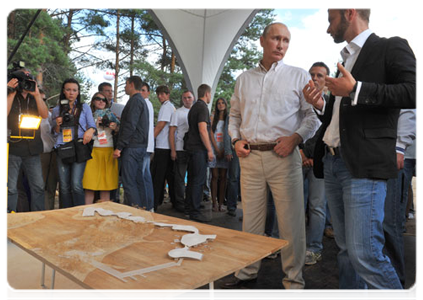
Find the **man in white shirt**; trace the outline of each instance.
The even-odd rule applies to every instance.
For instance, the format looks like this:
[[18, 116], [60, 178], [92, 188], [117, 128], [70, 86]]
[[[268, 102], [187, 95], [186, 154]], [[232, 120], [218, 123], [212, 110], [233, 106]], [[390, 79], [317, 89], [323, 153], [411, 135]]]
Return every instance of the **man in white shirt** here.
[[[302, 69], [286, 65], [282, 61], [288, 48], [291, 36], [287, 27], [280, 23], [273, 23], [266, 27], [260, 40], [263, 51], [263, 58], [259, 66], [243, 73], [238, 77], [231, 101], [229, 132], [240, 162], [241, 172], [241, 190], [243, 210], [243, 231], [263, 235], [265, 226], [268, 187], [273, 194], [279, 226], [280, 238], [289, 241], [288, 245], [281, 249], [282, 267], [285, 277], [282, 282], [286, 289], [304, 288], [302, 269], [304, 265], [306, 248], [305, 239], [305, 225], [302, 165], [298, 145], [312, 136], [318, 126], [318, 120], [311, 106], [305, 101], [302, 90], [310, 78], [309, 73]], [[235, 274], [235, 278], [225, 284], [224, 288], [237, 288], [256, 278], [260, 266], [260, 261], [243, 269]]]
[[189, 128], [188, 121], [188, 113], [194, 101], [194, 97], [192, 91], [185, 91], [182, 95], [182, 100], [183, 106], [176, 110], [173, 114], [171, 118], [169, 132], [169, 142], [171, 150], [171, 158], [174, 162], [174, 173], [175, 175], [174, 179], [175, 197], [174, 208], [178, 211], [188, 213], [188, 206], [185, 200], [185, 177], [188, 165], [188, 156], [184, 149], [184, 137]]
[[164, 196], [165, 183], [167, 182], [169, 189], [169, 194], [171, 202], [174, 203], [174, 192], [173, 183], [174, 179], [173, 172], [173, 162], [170, 158], [169, 131], [169, 124], [172, 115], [175, 111], [175, 107], [170, 100], [170, 89], [166, 86], [163, 85], [156, 88], [156, 94], [161, 104], [161, 107], [158, 116], [157, 123], [154, 129], [155, 145], [154, 156], [151, 165], [151, 173], [153, 181], [154, 193], [154, 211], [157, 211], [158, 206], [162, 204]]

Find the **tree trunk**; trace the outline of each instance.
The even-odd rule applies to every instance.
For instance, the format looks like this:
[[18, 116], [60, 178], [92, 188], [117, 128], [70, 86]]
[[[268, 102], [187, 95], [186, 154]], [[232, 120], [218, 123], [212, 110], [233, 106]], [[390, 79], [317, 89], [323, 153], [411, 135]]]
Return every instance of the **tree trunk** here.
[[120, 14], [118, 9], [117, 12], [116, 31], [116, 53], [115, 72], [114, 92], [114, 100], [117, 104], [117, 94], [118, 85], [119, 65], [119, 49], [120, 37], [119, 30]]
[[66, 36], [65, 34], [63, 41], [65, 54], [66, 53], [68, 54], [70, 51], [70, 40], [72, 32], [72, 21], [75, 10], [71, 9], [69, 11], [67, 23], [66, 28]]
[[135, 29], [135, 13], [134, 13], [131, 18], [131, 39], [130, 56], [130, 65], [129, 63], [130, 76], [133, 76], [133, 72], [134, 66], [133, 67], [134, 55], [134, 47]]
[[162, 38], [163, 51], [162, 54], [161, 71], [164, 72], [165, 65], [166, 59], [166, 40], [164, 36]]
[[9, 15], [8, 20], [8, 26], [7, 30], [8, 34], [8, 38], [13, 39], [15, 39], [15, 21], [16, 11], [12, 11]]
[[176, 59], [174, 52], [172, 50], [171, 61], [170, 73], [173, 74], [175, 69]]
[[[43, 70], [42, 66], [39, 66], [37, 70], [36, 80], [38, 84], [38, 85], [42, 86], [43, 84]], [[41, 28], [39, 36], [40, 44], [43, 45], [44, 43], [44, 32]], [[47, 10], [42, 10], [45, 11]]]

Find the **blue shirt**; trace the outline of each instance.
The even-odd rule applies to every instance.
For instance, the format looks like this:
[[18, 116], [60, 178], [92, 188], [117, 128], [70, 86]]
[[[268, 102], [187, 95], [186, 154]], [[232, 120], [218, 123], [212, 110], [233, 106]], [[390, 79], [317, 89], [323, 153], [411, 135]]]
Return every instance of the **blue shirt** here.
[[[96, 126], [91, 109], [88, 104], [84, 103], [82, 105], [82, 109], [79, 120], [78, 131], [78, 138], [83, 138], [84, 133], [87, 129], [92, 128], [96, 129]], [[52, 126], [54, 129], [57, 125], [56, 122], [56, 118], [60, 116], [60, 104], [53, 109], [52, 114]], [[60, 133], [54, 132], [55, 136], [57, 136], [57, 141], [56, 139], [55, 147], [57, 147], [64, 144], [62, 131], [62, 129]], [[73, 140], [75, 139], [74, 126], [71, 127]], [[76, 101], [75, 103], [74, 105], [76, 105]]]

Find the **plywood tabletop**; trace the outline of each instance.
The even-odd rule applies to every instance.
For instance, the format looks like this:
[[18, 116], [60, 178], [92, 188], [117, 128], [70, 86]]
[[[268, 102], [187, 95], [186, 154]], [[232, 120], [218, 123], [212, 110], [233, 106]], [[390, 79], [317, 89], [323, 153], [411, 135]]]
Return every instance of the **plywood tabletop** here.
[[[263, 258], [287, 245], [287, 241], [270, 238], [153, 213], [112, 202], [105, 202], [91, 205], [50, 211], [8, 214], [8, 238], [27, 252], [85, 288], [104, 289], [194, 289], [219, 279]], [[201, 234], [210, 235], [217, 234], [216, 239], [189, 249], [204, 254], [201, 261], [187, 258], [176, 261], [167, 255], [170, 250], [183, 247], [179, 240], [189, 232], [175, 231], [168, 227], [159, 227], [147, 221], [196, 226]], [[135, 216], [142, 216], [147, 222], [137, 223], [114, 216], [103, 216], [83, 217], [82, 213], [86, 207], [96, 207], [117, 212], [128, 212]], [[169, 267], [130, 277], [123, 280], [104, 271], [104, 268], [120, 274], [147, 268], [162, 266], [169, 263]]]

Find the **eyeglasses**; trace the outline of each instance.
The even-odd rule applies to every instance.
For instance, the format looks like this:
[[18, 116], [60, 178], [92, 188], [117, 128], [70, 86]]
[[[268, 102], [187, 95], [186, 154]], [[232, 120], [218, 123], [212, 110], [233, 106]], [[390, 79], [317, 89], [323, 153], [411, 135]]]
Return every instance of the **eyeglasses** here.
[[102, 101], [106, 103], [107, 103], [107, 99], [106, 98], [94, 97], [93, 100], [96, 101]]

